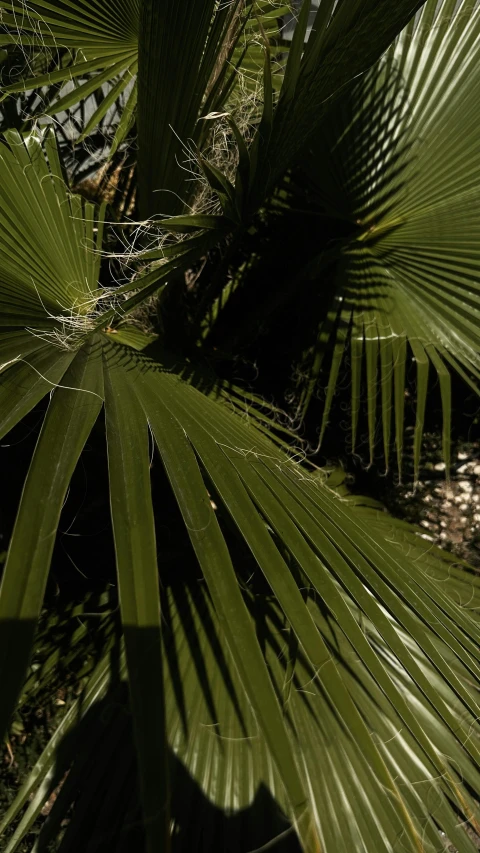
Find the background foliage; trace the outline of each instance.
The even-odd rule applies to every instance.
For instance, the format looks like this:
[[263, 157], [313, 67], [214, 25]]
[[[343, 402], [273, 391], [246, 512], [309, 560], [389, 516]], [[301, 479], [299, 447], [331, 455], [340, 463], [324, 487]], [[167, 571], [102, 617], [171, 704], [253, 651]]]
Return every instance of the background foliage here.
[[401, 851], [475, 850], [479, 827], [478, 576], [468, 564], [432, 546], [416, 529], [389, 516], [375, 500], [350, 495], [340, 474], [320, 464], [343, 453], [343, 406], [349, 410], [349, 451], [415, 482], [419, 477], [423, 432], [443, 416], [443, 454], [448, 478], [455, 402], [476, 393], [479, 375], [477, 206], [479, 9], [473, 0], [398, 0], [321, 0], [311, 31], [311, 3], [303, 2], [291, 42], [282, 37], [288, 5], [275, 2], [144, 0], [93, 2], [0, 0], [2, 101], [0, 105], [0, 427], [5, 470], [15, 471], [1, 534], [9, 541], [0, 590], [0, 714], [10, 771], [0, 829], [7, 851], [212, 850]]

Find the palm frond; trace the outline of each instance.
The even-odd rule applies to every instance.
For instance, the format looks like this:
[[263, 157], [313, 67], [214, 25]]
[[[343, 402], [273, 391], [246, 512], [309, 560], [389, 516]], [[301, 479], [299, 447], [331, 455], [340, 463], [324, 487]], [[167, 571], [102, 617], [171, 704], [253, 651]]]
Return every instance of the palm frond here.
[[[189, 157], [195, 161], [195, 150], [205, 126], [198, 122], [203, 104], [207, 101], [207, 109], [216, 110], [220, 105], [218, 96], [241, 25], [243, 4], [237, 0], [228, 4], [219, 4], [217, 0], [201, 0], [182, 6], [172, 0], [159, 4], [151, 0], [146, 0], [142, 5], [139, 50], [139, 179], [144, 215], [160, 212], [174, 213], [183, 210], [191, 190], [185, 179], [186, 166], [181, 163]], [[208, 101], [213, 89], [216, 94]]]
[[285, 3], [280, 0], [248, 0], [245, 4], [245, 21], [242, 33], [232, 56], [232, 65], [236, 72], [234, 79], [240, 89], [239, 96], [240, 109], [245, 109], [245, 95], [248, 99], [259, 100], [261, 92], [265, 53], [265, 41], [268, 41], [272, 64], [272, 77], [275, 90], [279, 90], [282, 84], [284, 67], [289, 50], [289, 42], [284, 39], [285, 22], [292, 11], [291, 3]]
[[[212, 602], [241, 682], [283, 783], [290, 780], [289, 809], [301, 817], [307, 804], [302, 788], [309, 789], [303, 769], [292, 782], [293, 754], [289, 745], [303, 717], [296, 718], [290, 736], [274, 709], [282, 693], [285, 675], [272, 683], [277, 685], [268, 699], [269, 677], [251, 630], [247, 604], [239, 588], [229, 552], [208, 495], [213, 494], [222, 516], [230, 518], [275, 596], [281, 616], [299, 647], [294, 660], [305, 658], [306, 674], [300, 674], [300, 684], [311, 683], [320, 706], [307, 730], [310, 739], [323, 720], [327, 738], [337, 742], [338, 714], [349, 735], [341, 740], [352, 774], [351, 808], [365, 785], [366, 759], [370, 768], [369, 803], [375, 815], [364, 832], [379, 840], [375, 825], [391, 836], [405, 830], [412, 850], [420, 833], [435, 834], [424, 802], [401, 792], [361, 710], [362, 703], [343, 669], [348, 656], [342, 649], [337, 664], [338, 637], [327, 642], [331, 615], [385, 696], [390, 715], [403, 721], [433, 779], [439, 777], [458, 806], [467, 809], [453, 771], [431, 744], [432, 730], [424, 731], [402, 697], [399, 686], [385, 674], [382, 657], [360, 628], [363, 618], [370, 620], [393, 654], [396, 667], [418, 685], [437, 724], [475, 762], [478, 748], [470, 730], [478, 710], [466, 678], [478, 675], [477, 625], [463, 604], [456, 604], [445, 589], [445, 570], [435, 577], [409, 561], [388, 539], [374, 539], [337, 498], [260, 435], [202, 393], [138, 353], [99, 339], [95, 347], [102, 346], [107, 378], [123, 368], [123, 386], [138, 399], [152, 428], [202, 570]], [[68, 474], [59, 459], [51, 471], [52, 449], [43, 452], [43, 443], [48, 441], [48, 424], [60, 404], [62, 390], [54, 392], [42, 438], [32, 464], [32, 490], [42, 469], [42, 489], [46, 490], [53, 471], [62, 471], [62, 492], [48, 503], [48, 513], [59, 512]], [[25, 492], [6, 567], [1, 596], [7, 611], [11, 606], [11, 583], [19, 578], [14, 556], [26, 541], [21, 519], [31, 515], [30, 486]], [[448, 690], [453, 690], [469, 717], [461, 724], [451, 711], [451, 702], [441, 699], [419, 664], [418, 658], [429, 660]], [[32, 616], [41, 604], [41, 579], [49, 558], [38, 548], [29, 583], [23, 584]], [[446, 799], [436, 819], [451, 838], [455, 823]], [[300, 592], [306, 586], [314, 602], [317, 595], [328, 612], [310, 610]], [[316, 777], [313, 809], [318, 808], [323, 788]], [[316, 832], [332, 833], [332, 824], [319, 823]], [[309, 850], [310, 822], [303, 833], [304, 847]], [[468, 589], [475, 597], [476, 579], [468, 577]], [[239, 607], [245, 608], [244, 627], [239, 629]], [[469, 850], [468, 842], [454, 838], [459, 849]], [[107, 418], [116, 417], [106, 396]], [[38, 581], [33, 584], [33, 568], [39, 565]], [[112, 470], [112, 490], [120, 470]], [[17, 644], [15, 654], [20, 666], [21, 650]], [[78, 406], [86, 406], [80, 389]], [[327, 708], [335, 708], [329, 725]], [[81, 349], [74, 363], [85, 358]], [[334, 836], [326, 843], [334, 850]], [[80, 376], [75, 377], [76, 387], [81, 388]], [[81, 430], [89, 430], [86, 418]], [[228, 629], [235, 624], [235, 637]], [[90, 404], [98, 411], [98, 400]]]
[[[265, 45], [268, 44], [268, 63], [271, 67], [272, 83], [279, 89], [282, 78], [282, 58], [289, 50], [281, 38], [282, 21], [290, 6], [277, 0], [220, 3], [216, 0], [192, 3], [181, 12], [175, 2], [159, 5], [150, 0], [144, 4], [141, 25], [139, 91], [139, 155], [140, 183], [145, 200], [145, 214], [183, 211], [195, 195], [195, 179], [203, 169], [214, 190], [218, 190], [223, 176], [212, 177], [214, 167], [202, 160], [199, 169], [197, 149], [203, 149], [210, 133], [208, 117], [217, 115], [224, 109], [241, 112], [243, 125], [252, 124], [261, 107], [257, 105], [265, 68]], [[177, 161], [178, 168], [171, 167]]]
[[[224, 630], [203, 581], [198, 581], [183, 562], [181, 583], [177, 566], [165, 576], [162, 598], [166, 712], [175, 850], [215, 847], [233, 819], [243, 847], [269, 841], [275, 832], [292, 834], [288, 803], [281, 780], [224, 639]], [[460, 778], [476, 786], [476, 773], [457, 740], [442, 727], [421, 687], [408, 677], [373, 624], [352, 603], [348, 605], [362, 629], [353, 648], [312, 588], [305, 591], [308, 609], [329, 646], [344, 681], [369, 725], [386, 763], [397, 777], [408, 812], [421, 827], [424, 850], [435, 851], [440, 843], [439, 824], [461, 852], [475, 849], [458, 824], [458, 816], [441, 800], [454, 790], [467, 814], [474, 806], [460, 784]], [[339, 714], [318, 684], [318, 674], [293, 638], [283, 612], [269, 595], [250, 592], [246, 597], [278, 694], [283, 701], [288, 729], [305, 758], [302, 771], [321, 819], [320, 832], [324, 849], [334, 851], [348, 844], [353, 849], [385, 849], [406, 842], [403, 825], [394, 823], [368, 767], [344, 731], [349, 718]], [[8, 828], [28, 801], [28, 807], [6, 851], [12, 853], [68, 769], [60, 794], [41, 832], [39, 850], [56, 836], [72, 802], [76, 799], [74, 817], [62, 850], [67, 851], [81, 838], [84, 845], [125, 835], [127, 850], [137, 805], [135, 777], [132, 768], [130, 722], [116, 682], [109, 682], [108, 656], [94, 673], [83, 695], [67, 714], [6, 815], [0, 830]], [[430, 684], [447, 703], [460, 728], [467, 722], [464, 709], [405, 631], [397, 626], [395, 631]], [[429, 732], [433, 765], [420, 755], [415, 737], [400, 720], [407, 706], [416, 714], [416, 733]], [[118, 797], [120, 788], [129, 791], [124, 810], [116, 810], [108, 823], [94, 803], [108, 799], [112, 787]], [[438, 583], [444, 583], [452, 568], [443, 553], [433, 550], [428, 571], [431, 575], [435, 559]], [[393, 713], [385, 691], [397, 690], [397, 719]], [[95, 820], [79, 822], [76, 811], [81, 815], [89, 809]], [[385, 675], [375, 680], [375, 655]], [[125, 660], [121, 653], [119, 677], [125, 677]], [[62, 764], [57, 764], [57, 749], [64, 743]], [[374, 535], [390, 541], [390, 529]], [[254, 819], [258, 808], [262, 808], [263, 820]], [[189, 801], [188, 820], [185, 811], [185, 796]], [[470, 597], [472, 589], [465, 584], [464, 593]], [[446, 655], [455, 671], [455, 661]]]
[[17, 131], [8, 131], [5, 135], [8, 145], [2, 144], [0, 148], [2, 183], [0, 202], [2, 237], [0, 244], [0, 256], [2, 267], [1, 326], [48, 324], [61, 314], [67, 319], [70, 311], [82, 316], [89, 311], [93, 291], [97, 286], [99, 270], [103, 215], [79, 197], [70, 194], [65, 186], [52, 131], [44, 135], [48, 154], [48, 164], [43, 153], [41, 136], [32, 133], [27, 140], [27, 146]]
[[[286, 171], [320, 126], [327, 108], [354, 79], [362, 75], [379, 57], [425, 0], [406, 0], [396, 4], [394, 15], [386, 2], [332, 2], [328, 0], [318, 8], [307, 45], [305, 39], [310, 16], [311, 0], [303, 0], [291, 46], [283, 42], [287, 59], [281, 74], [281, 85], [277, 95], [272, 77], [272, 48], [260, 22], [260, 34], [264, 56], [263, 69], [263, 105], [261, 117], [255, 133], [248, 143], [234, 127], [234, 133], [239, 149], [235, 188], [241, 197], [242, 220], [249, 220], [275, 188]], [[248, 163], [248, 190], [243, 186], [246, 169]]]
[[396, 3], [394, 11], [389, 3], [343, 0], [322, 2], [316, 13], [311, 34], [304, 49], [304, 44], [311, 4], [310, 0], [304, 0], [291, 47], [272, 127], [271, 134], [261, 153], [263, 182], [258, 182], [257, 197], [271, 190], [320, 125], [329, 102], [338, 96], [343, 89], [372, 65], [386, 49], [397, 34], [424, 2], [411, 0]]
[[[448, 468], [450, 462], [451, 370], [456, 371], [475, 391], [478, 387], [480, 359], [477, 237], [478, 227], [476, 164], [479, 154], [476, 126], [477, 91], [480, 82], [474, 48], [480, 29], [480, 13], [475, 4], [429, 1], [381, 61], [331, 113], [315, 146], [311, 150], [308, 171], [316, 187], [318, 207], [351, 227], [351, 237], [338, 246], [339, 263], [333, 300], [310, 356], [317, 363], [300, 405], [305, 411], [329, 342], [334, 345], [322, 430], [326, 427], [341, 362], [350, 353], [352, 380], [352, 445], [355, 449], [363, 372], [367, 391], [371, 458], [374, 452], [379, 407], [385, 457], [388, 464], [394, 411], [398, 466], [402, 465], [406, 366], [413, 360], [417, 377], [417, 410], [413, 452], [415, 472], [418, 472], [429, 378], [433, 374], [439, 383], [444, 413], [444, 456]], [[324, 167], [326, 155], [330, 165], [328, 175]]]
[[[135, 849], [123, 830], [140, 821], [151, 852], [165, 844], [172, 817], [179, 849], [191, 849], [192, 836], [174, 801], [181, 779], [207, 823], [206, 849], [218, 848], [217, 809], [247, 810], [265, 789], [285, 830], [294, 833], [305, 851], [437, 851], [440, 829], [461, 853], [475, 850], [466, 829], [479, 826], [474, 794], [480, 790], [478, 577], [435, 556], [407, 555], [393, 536], [372, 525], [291, 454], [271, 441], [267, 432], [221, 402], [200, 371], [165, 352], [159, 339], [154, 350], [110, 327], [159, 288], [173, 272], [205, 250], [205, 237], [196, 235], [162, 265], [144, 273], [115, 292], [127, 300], [99, 311], [98, 260], [102, 214], [66, 192], [52, 135], [47, 132], [43, 151], [41, 135], [11, 136], [0, 161], [1, 213], [7, 226], [0, 234], [0, 250], [8, 261], [0, 270], [0, 302], [12, 305], [0, 332], [4, 409], [16, 412], [4, 425], [5, 430], [49, 393], [50, 399], [21, 500], [0, 589], [0, 670], [3, 731], [18, 700], [34, 641], [60, 515], [74, 469], [102, 408], [105, 414], [111, 509], [125, 656], [118, 647], [92, 676], [85, 701], [75, 708], [87, 729], [94, 722], [90, 753], [73, 733], [73, 716], [67, 718], [7, 814], [8, 825], [33, 796], [7, 851], [12, 852], [40, 812], [42, 801], [63, 781], [57, 806], [44, 830], [45, 846], [61, 831], [61, 818], [75, 801], [72, 819], [61, 840], [61, 851], [100, 846], [115, 812], [113, 847]], [[181, 517], [183, 553], [191, 572], [157, 572], [157, 544], [150, 481], [158, 476]], [[266, 63], [267, 92], [257, 138], [248, 154], [256, 171], [274, 123], [274, 96]], [[354, 25], [361, 7], [343, 4], [330, 24]], [[66, 316], [74, 322], [75, 338], [61, 349], [49, 333], [61, 331]], [[120, 751], [130, 725], [125, 713], [124, 672], [127, 680], [135, 750]], [[18, 320], [23, 313], [44, 333], [41, 341]], [[60, 245], [46, 230], [47, 215], [69, 246]], [[150, 471], [149, 429], [158, 452], [158, 461]], [[23, 266], [13, 267], [15, 238], [20, 245]], [[63, 766], [55, 748], [68, 732]], [[143, 818], [131, 796], [137, 777]], [[100, 697], [113, 699], [106, 725]], [[293, 45], [289, 69], [298, 66], [299, 53]], [[246, 169], [233, 201], [248, 184]], [[100, 810], [98, 792], [108, 792]], [[30, 229], [23, 243], [25, 215]], [[7, 200], [16, 216], [7, 217]], [[151, 688], [151, 704], [142, 702]]]
[[[2, 0], [0, 44], [18, 46], [25, 51], [47, 52], [50, 68], [39, 74], [35, 65], [26, 64], [18, 79], [3, 87], [4, 95], [48, 87], [43, 115], [58, 115], [101, 91], [102, 96], [93, 107], [77, 141], [81, 140], [96, 128], [115, 103], [123, 96], [124, 106], [110, 145], [110, 157], [116, 152], [130, 130], [138, 112], [138, 131], [140, 138], [140, 193], [145, 212], [182, 209], [184, 205], [176, 197], [180, 191], [185, 196], [185, 168], [181, 163], [205, 134], [206, 125], [198, 122], [201, 111], [210, 112], [220, 109], [237, 80], [236, 66], [245, 60], [246, 48], [235, 55], [237, 40], [246, 35], [254, 20], [256, 27], [268, 24], [272, 10], [258, 9], [253, 17], [240, 0], [227, 4], [214, 0], [187, 6], [181, 14], [178, 4], [166, 3], [161, 5], [135, 0], [111, 0], [107, 3], [65, 3], [58, 6], [42, 2], [26, 3], [21, 0]], [[160, 198], [152, 192], [171, 194]], [[141, 67], [138, 87], [137, 74], [139, 61]], [[252, 38], [251, 32], [246, 45], [250, 49]]]

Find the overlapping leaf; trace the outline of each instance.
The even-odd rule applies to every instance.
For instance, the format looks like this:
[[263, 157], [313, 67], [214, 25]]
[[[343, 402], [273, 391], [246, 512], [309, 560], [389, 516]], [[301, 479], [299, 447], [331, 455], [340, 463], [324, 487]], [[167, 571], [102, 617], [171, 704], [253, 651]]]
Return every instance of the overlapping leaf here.
[[[280, 806], [305, 850], [437, 851], [440, 828], [461, 853], [474, 850], [463, 824], [476, 826], [471, 791], [479, 791], [478, 684], [480, 672], [477, 578], [436, 560], [415, 561], [378, 529], [366, 529], [362, 518], [260, 431], [213, 398], [191, 367], [117, 342], [107, 324], [116, 320], [117, 306], [100, 316], [96, 312], [98, 259], [88, 239], [99, 218], [65, 193], [52, 143], [45, 161], [39, 138], [11, 138], [0, 168], [10, 190], [0, 210], [10, 228], [0, 240], [1, 252], [19, 242], [25, 226], [20, 215], [7, 219], [11, 193], [38, 212], [38, 223], [32, 214], [25, 256], [29, 272], [0, 271], [0, 295], [14, 305], [0, 338], [3, 368], [2, 409], [15, 414], [4, 422], [5, 431], [50, 391], [50, 402], [25, 485], [0, 590], [2, 716], [5, 724], [17, 700], [41, 609], [58, 520], [74, 467], [102, 406], [105, 412], [113, 527], [136, 755], [119, 752], [127, 726], [123, 713], [92, 739], [96, 764], [81, 798], [77, 791], [89, 758], [82, 749], [65, 782], [55, 820], [75, 798], [74, 816], [62, 841], [63, 850], [73, 849], [92, 827], [97, 848], [112, 809], [128, 823], [131, 792], [131, 768], [137, 762], [148, 850], [157, 850], [170, 826], [169, 793], [172, 787], [195, 780], [195, 808], [211, 818], [209, 850], [217, 846], [212, 808], [247, 809], [264, 788]], [[161, 588], [158, 581], [148, 453], [149, 427], [162, 460], [154, 475], [166, 477], [183, 520], [193, 572], [180, 571]], [[10, 851], [35, 817], [56, 780], [52, 748], [36, 768], [8, 819], [35, 793]], [[75, 320], [75, 341], [39, 340], [19, 322], [25, 303], [42, 332], [61, 326], [60, 314]], [[133, 306], [155, 291], [173, 268], [169, 263], [126, 286], [138, 292], [124, 304]], [[105, 666], [92, 679], [89, 711], [106, 689]], [[68, 242], [68, 248], [44, 237], [47, 214]], [[192, 837], [174, 812], [179, 849], [191, 849]], [[96, 794], [106, 790], [105, 768], [116, 770], [109, 795], [102, 801]], [[33, 287], [29, 279], [38, 267], [46, 270]], [[37, 286], [45, 308], [34, 310]], [[156, 665], [147, 667], [152, 649]]]
[[[370, 446], [373, 457], [378, 411], [381, 407], [381, 427], [386, 460], [390, 453], [393, 409], [399, 466], [403, 450], [405, 371], [412, 358], [416, 366], [417, 412], [413, 454], [417, 473], [430, 374], [439, 382], [444, 412], [444, 452], [447, 468], [450, 460], [451, 369], [456, 370], [473, 389], [478, 387], [480, 356], [477, 234], [480, 226], [477, 202], [480, 152], [476, 115], [480, 78], [475, 50], [480, 28], [480, 11], [475, 4], [429, 1], [377, 66], [352, 91], [332, 114], [311, 154], [309, 170], [318, 190], [319, 207], [350, 226], [352, 236], [344, 248], [334, 298], [314, 349], [318, 368], [329, 340], [335, 343], [322, 432], [327, 422], [341, 362], [350, 350], [352, 382], [352, 444], [355, 448], [363, 373], [367, 392]], [[302, 404], [307, 405], [313, 382]]]
[[315, 132], [324, 117], [327, 102], [338, 96], [344, 87], [369, 68], [389, 46], [392, 40], [422, 4], [422, 0], [404, 0], [396, 3], [393, 11], [390, 3], [370, 0], [346, 0], [322, 2], [318, 9], [306, 48], [304, 43], [311, 5], [310, 0], [304, 0], [290, 49], [284, 77], [270, 135], [264, 141], [261, 154], [263, 180], [258, 179], [256, 188], [257, 198], [272, 188]]
[[0, 192], [0, 211], [2, 230], [0, 242], [1, 281], [0, 308], [2, 326], [43, 325], [63, 313], [67, 318], [72, 312], [81, 317], [89, 311], [93, 291], [97, 288], [100, 260], [99, 247], [102, 241], [102, 215], [78, 196], [70, 195], [65, 186], [52, 134], [46, 134], [48, 164], [44, 156], [40, 136], [30, 134], [25, 145], [18, 132], [10, 131], [5, 134], [9, 145], [1, 144], [0, 149], [2, 180]]
[[[66, 2], [57, 4], [42, 1], [26, 4], [21, 0], [3, 0], [0, 4], [1, 20], [0, 44], [13, 44], [24, 50], [47, 51], [49, 68], [43, 74], [27, 64], [18, 79], [3, 87], [3, 94], [46, 88], [44, 114], [53, 115], [69, 109], [104, 88], [100, 101], [94, 105], [77, 141], [94, 131], [113, 105], [123, 98], [123, 108], [110, 149], [110, 155], [115, 152], [131, 128], [137, 114], [137, 101], [140, 96], [138, 131], [140, 135], [140, 189], [145, 212], [183, 209], [176, 197], [184, 184], [185, 172], [181, 164], [190, 145], [199, 143], [209, 126], [198, 122], [201, 111], [207, 113], [220, 109], [238, 78], [238, 67], [245, 61], [256, 63], [252, 46], [254, 33], [278, 33], [280, 16], [288, 7], [246, 8], [240, 0], [226, 4], [213, 0], [188, 4], [182, 12], [178, 3], [140, 3], [136, 0], [111, 0], [107, 3]], [[137, 84], [138, 61], [141, 65], [139, 90]], [[183, 202], [187, 201], [186, 185], [182, 194]], [[163, 198], [151, 194], [164, 192]]]
[[307, 45], [305, 39], [310, 17], [311, 1], [303, 0], [292, 41], [285, 51], [287, 57], [277, 98], [272, 77], [271, 47], [265, 34], [261, 32], [264, 54], [263, 111], [253, 140], [248, 148], [236, 129], [235, 134], [239, 148], [239, 163], [235, 187], [243, 185], [247, 174], [247, 187], [243, 187], [242, 205], [246, 220], [261, 206], [321, 124], [327, 108], [354, 79], [362, 75], [388, 47], [401, 28], [422, 4], [425, 0], [404, 0], [396, 5], [393, 15], [390, 5], [385, 2], [370, 2], [366, 0], [322, 3], [317, 11]]
[[[402, 795], [398, 786], [398, 761], [380, 748], [369, 711], [368, 691], [380, 691], [373, 707], [384, 697], [378, 724], [383, 720], [392, 735], [400, 724], [408, 731], [420, 763], [422, 778], [441, 778], [445, 791], [469, 818], [468, 796], [461, 790], [457, 764], [449, 768], [441, 750], [431, 745], [437, 728], [462, 758], [462, 774], [474, 787], [478, 747], [473, 733], [477, 704], [466, 678], [478, 678], [478, 627], [466, 609], [477, 596], [475, 578], [464, 578], [465, 594], [457, 605], [448, 590], [448, 570], [439, 565], [437, 576], [410, 561], [387, 540], [374, 539], [326, 488], [316, 482], [257, 432], [190, 385], [139, 354], [99, 337], [88, 360], [93, 370], [101, 347], [106, 377], [115, 376], [116, 398], [132, 413], [133, 394], [144, 408], [144, 424], [150, 423], [208, 588], [219, 627], [232, 657], [229, 678], [240, 681], [272, 759], [287, 789], [286, 812], [305, 822], [309, 811], [319, 809], [330, 787], [314, 771], [329, 742], [340, 743], [337, 757], [328, 749], [334, 777], [343, 789], [346, 767], [350, 768], [348, 809], [357, 815], [350, 831], [370, 844], [401, 837], [407, 849], [414, 849], [420, 836], [428, 838], [431, 850], [437, 833], [428, 803], [415, 792], [416, 776], [409, 775]], [[60, 412], [62, 395], [77, 395], [81, 407], [88, 389], [78, 372], [85, 357], [83, 348], [74, 359], [75, 373], [65, 383], [71, 390], [54, 392], [24, 497], [6, 568], [1, 597], [8, 613], [18, 572], [15, 560], [25, 547], [27, 531], [21, 519], [28, 519], [35, 488], [47, 489], [53, 450], [48, 431]], [[212, 493], [222, 517], [229, 517], [257, 563], [256, 584], [262, 573], [277, 602], [263, 629], [273, 656], [269, 662], [274, 681], [270, 684], [249, 609], [238, 585], [240, 564], [235, 567], [211, 502]], [[37, 549], [28, 580], [22, 585], [28, 614], [38, 614], [49, 557]], [[437, 785], [441, 803], [434, 817], [461, 850], [470, 850], [469, 841], [455, 830], [451, 808]], [[412, 680], [424, 701], [424, 729], [403, 698], [402, 679]], [[328, 849], [334, 850], [345, 829], [336, 828], [331, 816], [316, 826]], [[350, 683], [347, 659], [352, 652], [368, 670], [357, 696], [357, 677]], [[298, 741], [315, 764], [295, 768], [292, 748]], [[275, 674], [285, 630], [290, 638], [285, 662], [294, 668]], [[445, 700], [422, 669], [424, 658], [446, 688]], [[135, 538], [136, 522], [129, 535], [137, 568], [145, 542]], [[62, 480], [61, 493], [48, 501], [48, 513], [59, 512], [67, 480]], [[314, 844], [308, 819], [301, 832], [305, 849]], [[364, 618], [375, 627], [380, 645], [365, 636]], [[464, 708], [464, 719], [453, 713], [450, 689]], [[308, 589], [307, 599], [322, 601], [320, 612], [306, 604], [300, 590]], [[391, 659], [401, 681], [388, 675], [384, 665]], [[288, 725], [285, 731], [277, 702], [285, 703]], [[119, 416], [106, 395], [107, 420]], [[123, 525], [115, 534], [120, 548], [128, 528]], [[15, 656], [19, 668], [26, 649], [17, 645]], [[314, 705], [303, 713], [304, 689]], [[305, 813], [308, 799], [301, 799], [303, 786], [313, 800]], [[51, 471], [69, 475], [60, 461]], [[113, 455], [112, 488], [119, 471]], [[34, 547], [38, 527], [27, 532]], [[385, 663], [380, 647], [389, 648]], [[127, 645], [131, 619], [125, 625]], [[316, 746], [310, 753], [305, 746], [311, 741]], [[70, 419], [76, 411], [69, 405]]]
[[[195, 569], [186, 560], [164, 576], [163, 619], [166, 716], [173, 801], [174, 849], [181, 851], [204, 844], [200, 849], [218, 846], [223, 832], [235, 832], [241, 847], [268, 842], [276, 833], [293, 833], [287, 818], [289, 808], [281, 781], [223, 638], [223, 630], [203, 582], [195, 580]], [[393, 823], [370, 773], [346, 735], [345, 724], [320, 688], [314, 668], [294, 641], [281, 610], [272, 598], [257, 594], [247, 598], [279, 694], [284, 704], [288, 726], [305, 759], [303, 772], [320, 815], [323, 849], [334, 850], [347, 844], [353, 849], [385, 849], [384, 831], [393, 850], [405, 843], [404, 826]], [[81, 837], [83, 845], [125, 836], [124, 845], [133, 844], [131, 834], [137, 807], [128, 720], [115, 682], [108, 687], [107, 659], [93, 677], [81, 702], [70, 710], [5, 817], [2, 828], [6, 828], [29, 800], [23, 819], [6, 849], [12, 853], [62, 776], [70, 770], [40, 838], [46, 844], [61, 831], [61, 823], [74, 797], [77, 801], [73, 820], [62, 849], [67, 852]], [[361, 660], [362, 650], [352, 647], [311, 590], [307, 594], [309, 610], [333, 652], [343, 678], [379, 744], [386, 763], [399, 780], [407, 807], [421, 828], [424, 850], [437, 850], [442, 838], [431, 816], [445, 829], [459, 851], [474, 851], [442, 797], [456, 791], [466, 815], [472, 804], [458, 783], [461, 778], [476, 786], [476, 773], [462, 746], [438, 723], [427, 698], [402, 669], [372, 624], [362, 616], [362, 635], [383, 666], [386, 676], [400, 692], [396, 718], [381, 687]], [[437, 692], [449, 705], [460, 728], [468, 721], [465, 712], [405, 632], [395, 630]], [[419, 727], [431, 735], [433, 760], [440, 763], [444, 772], [438, 777], [430, 762], [419, 755], [417, 741], [401, 721], [400, 695], [414, 709]], [[125, 808], [108, 817], [98, 803], [108, 801], [112, 787], [117, 797], [128, 790]], [[448, 568], [434, 551], [431, 558], [441, 584], [448, 575]], [[64, 741], [68, 745], [59, 764], [57, 749]], [[75, 815], [89, 812], [94, 820], [81, 822]], [[465, 584], [465, 597], [470, 597], [472, 589]], [[189, 801], [188, 821], [185, 810], [185, 798]], [[456, 668], [444, 645], [442, 651]]]
[[141, 205], [145, 216], [154, 213], [175, 213], [183, 210], [192, 190], [191, 184], [186, 183], [184, 160], [192, 142], [194, 152], [206, 125], [198, 122], [202, 105], [206, 101], [206, 111], [219, 109], [222, 88], [241, 25], [242, 3], [219, 4], [217, 0], [198, 0], [189, 4], [179, 4], [173, 0], [160, 4], [150, 0], [142, 3], [139, 50], [139, 173]]
[[4, 92], [15, 92], [70, 82], [69, 92], [62, 88], [52, 104], [47, 101], [45, 113], [49, 115], [68, 109], [90, 95], [106, 83], [111, 84], [108, 94], [94, 111], [84, 131], [84, 135], [95, 127], [111, 106], [129, 86], [130, 89], [123, 119], [118, 128], [117, 146], [127, 132], [136, 100], [136, 85], [128, 86], [136, 75], [138, 59], [138, 29], [139, 7], [138, 0], [104, 0], [52, 3], [41, 0], [32, 3], [21, 0], [3, 0], [0, 4], [0, 21], [2, 28], [0, 44], [14, 44], [48, 50], [50, 57], [53, 51], [57, 54], [48, 72], [43, 75], [24, 74], [21, 79], [4, 88]]
[[[241, 87], [245, 98], [245, 93], [251, 97], [258, 98], [261, 89], [264, 64], [265, 40], [268, 40], [273, 63], [272, 70], [273, 83], [276, 89], [280, 89], [283, 79], [283, 70], [288, 53], [289, 45], [283, 38], [285, 21], [291, 12], [291, 4], [282, 2], [282, 0], [249, 0], [246, 4], [246, 22], [232, 58], [233, 65], [238, 68]], [[242, 106], [241, 94], [239, 95], [240, 107]]]

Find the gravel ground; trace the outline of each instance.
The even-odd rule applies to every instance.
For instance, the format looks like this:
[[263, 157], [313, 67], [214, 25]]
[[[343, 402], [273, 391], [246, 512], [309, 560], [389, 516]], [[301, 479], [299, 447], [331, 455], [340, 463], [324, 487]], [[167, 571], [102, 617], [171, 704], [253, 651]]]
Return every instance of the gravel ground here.
[[423, 538], [454, 553], [480, 570], [480, 443], [459, 445], [452, 462], [450, 478], [446, 479], [445, 466], [443, 462], [432, 463], [426, 466], [422, 472], [420, 481], [414, 489], [397, 487], [387, 496], [386, 502], [389, 510], [395, 515], [420, 526], [424, 529]]

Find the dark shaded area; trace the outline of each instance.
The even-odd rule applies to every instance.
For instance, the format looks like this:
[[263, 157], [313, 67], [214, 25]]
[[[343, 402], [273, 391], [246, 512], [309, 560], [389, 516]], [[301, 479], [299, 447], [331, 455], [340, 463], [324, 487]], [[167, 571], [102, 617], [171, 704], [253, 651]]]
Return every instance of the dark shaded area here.
[[[61, 827], [67, 803], [72, 800], [76, 803], [73, 817], [65, 828], [63, 840], [59, 848], [86, 853], [118, 853], [145, 848], [141, 813], [137, 793], [135, 758], [132, 729], [125, 689], [112, 687], [109, 692], [64, 740], [60, 748], [53, 790], [64, 781], [39, 838], [39, 853], [48, 851], [51, 838]], [[171, 813], [174, 826], [172, 841], [172, 853], [194, 850], [207, 853], [213, 850], [234, 853], [257, 849], [270, 841], [275, 853], [299, 853], [299, 846], [278, 806], [265, 788], [259, 789], [250, 807], [232, 815], [226, 814], [210, 802], [181, 762], [169, 751], [169, 768], [172, 791]]]
[[[83, 694], [79, 695], [78, 717], [59, 742], [53, 773], [44, 796], [45, 807], [20, 848], [27, 851], [36, 841], [39, 853], [68, 850], [80, 853], [122, 853], [144, 849], [145, 843], [142, 814], [140, 804], [132, 721], [128, 691], [124, 678], [119, 632], [108, 653], [109, 677], [105, 693], [85, 712], [81, 711]], [[168, 749], [168, 770], [171, 793], [172, 853], [186, 853], [191, 850], [207, 853], [212, 850], [239, 853], [256, 850], [268, 844], [268, 848], [279, 853], [300, 853], [300, 848], [294, 832], [275, 800], [264, 786], [259, 787], [249, 807], [230, 814], [212, 803], [178, 757]], [[202, 604], [201, 585], [195, 584], [196, 592], [192, 588], [195, 611], [202, 621], [219, 667], [224, 668], [224, 652], [216, 639], [216, 629], [208, 622], [208, 611]], [[166, 609], [165, 637], [171, 653], [167, 655], [176, 693], [182, 690], [182, 684], [172, 663], [175, 657], [172, 622]], [[149, 630], [142, 629], [129, 638], [141, 649], [151, 648], [153, 637]], [[202, 667], [202, 657], [192, 635], [193, 665]], [[25, 623], [18, 626], [17, 634], [25, 638], [34, 626]], [[208, 681], [198, 672], [203, 691], [208, 693]], [[177, 592], [184, 592], [184, 585], [177, 584]], [[235, 691], [232, 685], [230, 691], [235, 704]], [[181, 609], [189, 622], [188, 611]], [[0, 788], [0, 802], [5, 799]], [[164, 808], [159, 802], [159, 813]]]

